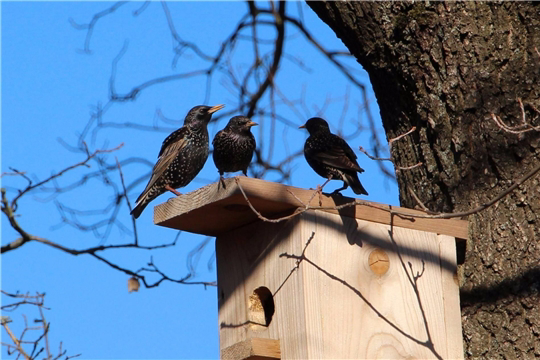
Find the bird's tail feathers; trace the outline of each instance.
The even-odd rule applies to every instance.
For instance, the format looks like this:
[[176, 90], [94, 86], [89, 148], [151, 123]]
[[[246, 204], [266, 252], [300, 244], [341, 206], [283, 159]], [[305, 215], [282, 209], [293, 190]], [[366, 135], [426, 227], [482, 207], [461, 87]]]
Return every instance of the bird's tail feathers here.
[[130, 214], [136, 219], [139, 217], [144, 209], [148, 204], [149, 203], [141, 203], [137, 205], [136, 205], [135, 209], [134, 207]]
[[368, 195], [368, 193], [363, 186], [360, 181], [356, 172], [352, 174], [343, 174], [343, 179], [347, 185], [349, 185], [355, 194], [360, 195]]
[[149, 198], [149, 191], [144, 191], [139, 197], [136, 202], [135, 206], [131, 212], [130, 214], [134, 216], [136, 220], [139, 216], [140, 216], [142, 212], [153, 198]]

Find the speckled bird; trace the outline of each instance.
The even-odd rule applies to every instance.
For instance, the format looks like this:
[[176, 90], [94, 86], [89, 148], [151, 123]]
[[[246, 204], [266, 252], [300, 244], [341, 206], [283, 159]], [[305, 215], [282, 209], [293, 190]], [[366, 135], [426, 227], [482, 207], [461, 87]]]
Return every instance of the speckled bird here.
[[131, 214], [137, 219], [146, 206], [154, 199], [168, 190], [177, 195], [182, 195], [174, 189], [186, 186], [191, 182], [204, 166], [209, 154], [209, 137], [207, 127], [213, 113], [223, 108], [225, 105], [217, 105], [212, 107], [200, 105], [193, 108], [189, 111], [184, 121], [184, 126], [173, 132], [164, 140], [150, 179], [145, 189], [136, 201], [136, 205]]
[[304, 153], [307, 162], [316, 173], [329, 180], [336, 179], [344, 181], [343, 187], [335, 190], [334, 194], [345, 189], [350, 186], [355, 194], [359, 194], [369, 195], [359, 181], [358, 174], [364, 171], [359, 165], [357, 161], [357, 157], [349, 145], [340, 137], [331, 133], [327, 122], [321, 118], [315, 117], [310, 119], [303, 125], [299, 128], [305, 128], [309, 132], [309, 136], [305, 142]]
[[233, 116], [224, 129], [218, 132], [214, 138], [212, 143], [214, 148], [213, 155], [214, 162], [219, 172], [221, 181], [224, 173], [229, 172], [242, 171], [247, 177], [247, 169], [251, 161], [256, 145], [255, 139], [251, 131], [251, 127], [259, 124], [251, 121], [248, 117], [242, 116]]

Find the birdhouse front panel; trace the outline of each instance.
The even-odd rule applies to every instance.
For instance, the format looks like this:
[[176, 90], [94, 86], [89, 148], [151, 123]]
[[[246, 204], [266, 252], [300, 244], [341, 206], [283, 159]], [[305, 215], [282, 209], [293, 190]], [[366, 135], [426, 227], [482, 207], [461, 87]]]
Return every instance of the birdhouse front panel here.
[[371, 222], [321, 211], [309, 211], [282, 222], [274, 223], [259, 221], [228, 232], [218, 237], [217, 242], [220, 347], [222, 351], [246, 340], [262, 338], [279, 340], [282, 359], [315, 358], [463, 358], [458, 285], [456, 279], [455, 237]]

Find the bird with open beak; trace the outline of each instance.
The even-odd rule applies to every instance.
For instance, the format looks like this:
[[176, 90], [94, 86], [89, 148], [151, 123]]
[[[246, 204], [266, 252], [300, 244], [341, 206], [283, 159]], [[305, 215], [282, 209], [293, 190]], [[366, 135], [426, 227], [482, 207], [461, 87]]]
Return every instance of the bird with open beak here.
[[211, 119], [213, 113], [223, 108], [224, 105], [209, 106], [201, 105], [192, 108], [185, 118], [183, 126], [169, 135], [164, 141], [158, 156], [157, 162], [153, 168], [150, 179], [146, 187], [137, 200], [136, 205], [131, 214], [137, 219], [148, 203], [166, 191], [170, 191], [177, 195], [182, 195], [174, 189], [188, 185], [202, 169], [209, 155], [209, 138], [207, 126]]

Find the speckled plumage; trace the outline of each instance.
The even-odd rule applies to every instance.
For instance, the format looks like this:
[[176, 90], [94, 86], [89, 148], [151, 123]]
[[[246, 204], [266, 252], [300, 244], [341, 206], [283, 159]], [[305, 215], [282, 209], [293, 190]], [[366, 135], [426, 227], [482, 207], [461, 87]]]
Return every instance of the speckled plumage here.
[[248, 117], [242, 116], [234, 116], [229, 122], [225, 128], [217, 133], [212, 142], [214, 148], [213, 155], [213, 159], [221, 177], [226, 172], [242, 171], [247, 177], [247, 169], [251, 161], [256, 145], [255, 138], [249, 129], [257, 124], [251, 121]]
[[131, 214], [137, 219], [146, 206], [154, 199], [168, 190], [178, 193], [173, 189], [183, 187], [190, 183], [203, 167], [208, 157], [209, 151], [209, 137], [207, 127], [213, 113], [221, 109], [224, 105], [218, 105], [213, 107], [200, 105], [193, 108], [189, 111], [184, 121], [184, 126], [170, 134], [164, 141], [158, 156], [158, 160], [153, 169], [151, 177], [145, 189], [136, 201], [136, 205]]
[[346, 189], [349, 185], [355, 193], [369, 195], [359, 181], [358, 174], [364, 171], [358, 164], [356, 156], [351, 148], [343, 139], [336, 135], [331, 133], [327, 122], [323, 119], [315, 117], [308, 120], [301, 128], [306, 128], [310, 135], [305, 142], [304, 151], [305, 158], [314, 171], [321, 176], [328, 179], [336, 179], [343, 180], [343, 187], [334, 191], [337, 192]]

